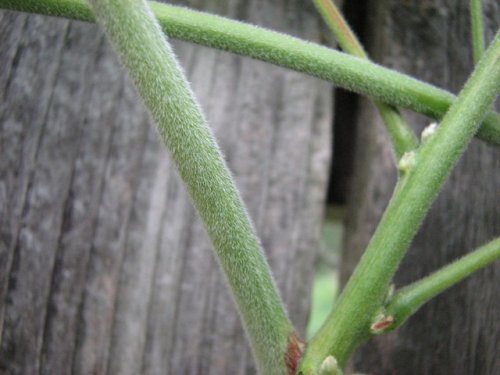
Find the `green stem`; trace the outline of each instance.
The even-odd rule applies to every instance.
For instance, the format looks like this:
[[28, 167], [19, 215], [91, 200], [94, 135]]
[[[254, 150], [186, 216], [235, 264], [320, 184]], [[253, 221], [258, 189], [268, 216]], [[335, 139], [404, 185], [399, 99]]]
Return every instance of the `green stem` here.
[[[334, 35], [340, 46], [344, 51], [354, 56], [360, 57], [365, 60], [369, 60], [368, 56], [361, 44], [336, 6], [331, 0], [313, 0], [315, 5]], [[390, 137], [393, 147], [396, 160], [400, 160], [404, 153], [413, 150], [419, 145], [416, 137], [412, 130], [402, 117], [397, 108], [376, 100], [374, 103], [383, 120]]]
[[382, 219], [358, 265], [337, 302], [333, 311], [317, 334], [312, 339], [307, 347], [301, 366], [304, 375], [317, 373], [321, 363], [329, 355], [333, 355], [343, 367], [351, 353], [361, 342], [370, 337], [370, 327], [373, 319], [382, 306], [385, 293], [396, 270], [410, 243], [443, 183], [478, 128], [484, 115], [496, 96], [500, 85], [500, 33], [498, 33], [492, 44], [478, 65], [454, 104], [444, 118], [434, 134], [427, 139], [413, 156], [409, 155], [405, 161], [406, 169], [396, 188]]
[[473, 60], [476, 65], [484, 53], [485, 44], [484, 37], [484, 33], [483, 20], [482, 13], [481, 0], [470, 0], [470, 22], [472, 42], [473, 52]]
[[368, 61], [369, 57], [356, 36], [349, 26], [347, 22], [343, 17], [341, 13], [336, 6], [331, 0], [313, 0], [314, 4], [334, 35], [340, 46], [345, 52]]
[[400, 326], [424, 304], [436, 296], [464, 279], [476, 271], [500, 259], [500, 237], [468, 254], [428, 276], [397, 291], [388, 303], [384, 313], [386, 316], [390, 316], [393, 323], [388, 329], [392, 330]]
[[383, 120], [392, 143], [396, 160], [400, 160], [405, 153], [415, 149], [418, 147], [418, 141], [414, 133], [402, 116], [397, 108], [379, 101], [375, 100], [374, 103], [380, 114]]
[[145, 0], [90, 0], [95, 14], [122, 61], [156, 123], [160, 134], [170, 153], [202, 219], [229, 284], [242, 317], [261, 374], [282, 374], [286, 373], [285, 360], [289, 336], [293, 334], [293, 329], [286, 315], [263, 253], [241, 199], [216, 143], [173, 53]]
[[[208, 14], [187, 9], [150, 1], [150, 6], [166, 34], [172, 37], [254, 58], [315, 76], [324, 79], [342, 87], [398, 107], [408, 108], [436, 119], [441, 118], [456, 99], [454, 95], [446, 91], [383, 67], [324, 47], [282, 34], [247, 24]], [[0, 0], [0, 8], [32, 12], [93, 22], [93, 16], [85, 0]], [[478, 134], [479, 138], [500, 146], [500, 115], [491, 111], [487, 116]]]

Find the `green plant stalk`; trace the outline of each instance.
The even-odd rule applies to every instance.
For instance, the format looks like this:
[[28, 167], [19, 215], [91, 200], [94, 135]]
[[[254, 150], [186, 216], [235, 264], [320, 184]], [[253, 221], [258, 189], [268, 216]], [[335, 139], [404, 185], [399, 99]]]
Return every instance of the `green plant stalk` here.
[[[368, 56], [361, 44], [336, 6], [331, 0], [313, 0], [314, 4], [334, 35], [340, 46], [345, 52], [362, 59], [369, 60]], [[415, 149], [418, 145], [418, 141], [412, 130], [402, 117], [397, 108], [386, 104], [375, 99], [374, 103], [382, 118], [390, 137], [393, 148], [396, 161], [400, 160], [404, 153]]]
[[323, 325], [307, 346], [300, 367], [304, 375], [316, 374], [322, 361], [331, 354], [343, 366], [351, 353], [360, 343], [370, 337], [370, 326], [378, 311], [382, 308], [384, 297], [390, 282], [403, 256], [443, 183], [478, 128], [484, 115], [496, 96], [500, 87], [500, 31], [469, 79], [456, 101], [452, 106], [433, 135], [425, 141], [416, 153], [408, 158], [405, 171], [397, 185], [392, 198], [366, 250], [331, 313]]
[[238, 307], [251, 343], [260, 373], [267, 374], [286, 373], [285, 358], [289, 337], [294, 331], [287, 317], [254, 230], [228, 169], [188, 84], [168, 43], [147, 4], [144, 0], [90, 0], [95, 14], [117, 52], [157, 125], [158, 130], [172, 157], [196, 207], [203, 221]]
[[439, 294], [466, 278], [476, 271], [500, 259], [500, 237], [494, 240], [444, 267], [432, 274], [397, 291], [387, 304], [384, 315], [392, 317], [393, 321], [388, 330], [393, 330], [397, 328], [402, 324], [424, 304]]
[[470, 12], [470, 22], [472, 42], [473, 52], [473, 60], [476, 65], [484, 53], [485, 44], [484, 37], [484, 31], [482, 11], [481, 0], [470, 0], [469, 4]]
[[[216, 16], [183, 8], [150, 1], [151, 7], [165, 33], [172, 37], [254, 58], [324, 79], [344, 88], [398, 107], [408, 108], [436, 119], [440, 119], [456, 99], [451, 93], [381, 66], [334, 50], [262, 28]], [[92, 22], [94, 18], [85, 0], [0, 0], [0, 8], [45, 14]], [[478, 133], [479, 138], [493, 144], [500, 145], [500, 115], [492, 111], [487, 116]]]
[[394, 153], [396, 160], [400, 160], [405, 153], [415, 149], [418, 147], [418, 140], [414, 133], [402, 116], [396, 107], [386, 104], [377, 100], [373, 100], [374, 104], [381, 116], [388, 132], [393, 148]]
[[368, 55], [354, 33], [350, 28], [348, 24], [335, 4], [330, 0], [312, 0], [315, 6], [334, 35], [340, 46], [344, 51], [354, 56], [367, 60], [369, 59]]

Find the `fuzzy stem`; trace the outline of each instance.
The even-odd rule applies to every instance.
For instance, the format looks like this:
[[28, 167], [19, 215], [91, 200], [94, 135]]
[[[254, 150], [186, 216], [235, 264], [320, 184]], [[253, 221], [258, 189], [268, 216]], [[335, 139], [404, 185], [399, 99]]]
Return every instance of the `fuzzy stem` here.
[[500, 33], [497, 34], [492, 44], [485, 54], [464, 87], [457, 100], [452, 106], [435, 132], [406, 163], [406, 170], [396, 187], [392, 198], [364, 254], [327, 320], [308, 345], [300, 367], [304, 375], [316, 374], [322, 361], [329, 355], [334, 356], [338, 361], [343, 366], [354, 349], [362, 342], [370, 337], [370, 327], [374, 316], [382, 306], [385, 293], [396, 270], [410, 243], [443, 183], [478, 128], [485, 113], [497, 95], [500, 85]]
[[145, 0], [90, 0], [96, 16], [117, 52], [157, 125], [158, 130], [172, 157], [196, 207], [203, 221], [231, 289], [240, 312], [253, 349], [259, 372], [265, 374], [286, 374], [285, 357], [289, 337], [293, 329], [286, 315], [266, 261], [245, 208], [212, 134], [171, 49]]
[[[407, 108], [439, 120], [457, 98], [451, 93], [368, 61], [353, 57], [322, 46], [258, 27], [201, 12], [150, 1], [150, 6], [166, 34], [172, 37], [254, 58], [324, 79], [344, 88], [398, 107]], [[0, 8], [38, 13], [87, 21], [93, 21], [93, 16], [85, 0], [0, 0]], [[500, 115], [490, 110], [477, 134], [479, 138], [493, 144], [500, 145]]]
[[[331, 0], [313, 0], [316, 7], [333, 33], [341, 48], [346, 52], [354, 56], [360, 57], [365, 60], [369, 60], [368, 56], [361, 44], [336, 6]], [[404, 153], [413, 150], [419, 145], [416, 137], [412, 130], [402, 117], [397, 108], [386, 104], [375, 99], [374, 103], [382, 118], [390, 137], [395, 157], [397, 161], [402, 157]]]
[[485, 45], [484, 36], [483, 18], [482, 13], [481, 0], [470, 0], [469, 6], [470, 10], [470, 20], [471, 36], [473, 51], [473, 59], [475, 64], [477, 64], [484, 52]]
[[385, 310], [384, 315], [391, 316], [393, 322], [389, 329], [392, 330], [400, 326], [424, 304], [428, 301], [469, 276], [476, 271], [500, 259], [500, 237], [466, 255], [432, 274], [401, 289], [391, 298]]

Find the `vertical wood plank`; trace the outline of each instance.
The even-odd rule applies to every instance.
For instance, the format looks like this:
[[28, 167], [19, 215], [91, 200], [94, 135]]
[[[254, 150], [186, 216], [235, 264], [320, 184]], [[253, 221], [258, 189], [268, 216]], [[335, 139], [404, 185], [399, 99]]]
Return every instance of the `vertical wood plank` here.
[[[1, 11], [0, 59], [4, 68], [0, 74], [0, 197], [0, 268], [1, 316], [0, 374], [243, 374], [255, 372], [240, 322], [205, 232], [142, 104], [96, 25]], [[305, 327], [329, 165], [331, 113], [331, 87], [327, 83], [266, 64], [185, 43], [175, 42], [176, 50], [234, 174], [255, 223], [293, 321], [302, 332]], [[298, 1], [192, 1], [189, 5], [285, 31], [312, 40], [318, 40], [321, 24], [311, 5]]]

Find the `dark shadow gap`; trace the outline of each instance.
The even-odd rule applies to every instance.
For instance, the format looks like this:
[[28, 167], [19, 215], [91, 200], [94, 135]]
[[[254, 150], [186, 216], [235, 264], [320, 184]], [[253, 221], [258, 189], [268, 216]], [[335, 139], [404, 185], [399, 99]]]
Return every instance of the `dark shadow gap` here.
[[[348, 182], [352, 173], [356, 130], [356, 118], [358, 109], [359, 95], [339, 88], [335, 88], [333, 128], [332, 159], [327, 194], [327, 205], [344, 206], [347, 200]], [[367, 14], [367, 0], [351, 0], [344, 2], [343, 13], [352, 29], [356, 34], [363, 45], [365, 41], [365, 29]]]

